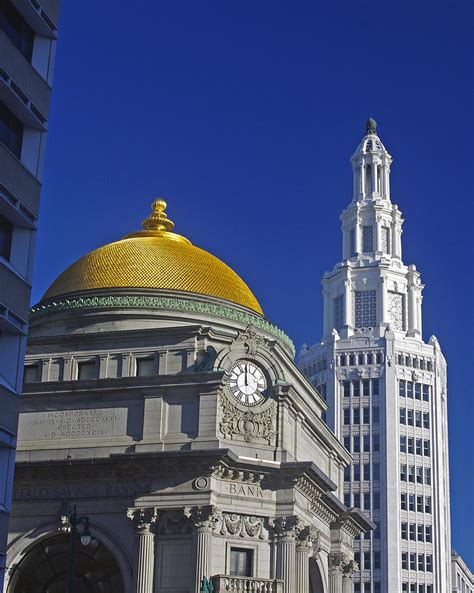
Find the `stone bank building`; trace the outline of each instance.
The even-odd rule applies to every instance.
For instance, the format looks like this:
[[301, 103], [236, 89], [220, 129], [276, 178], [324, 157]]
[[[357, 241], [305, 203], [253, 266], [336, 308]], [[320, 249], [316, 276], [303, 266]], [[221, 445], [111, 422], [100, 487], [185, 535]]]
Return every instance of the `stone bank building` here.
[[78, 516], [88, 516], [92, 538], [88, 545], [76, 544], [74, 593], [197, 593], [211, 582], [215, 590], [263, 593], [350, 593], [354, 569], [354, 537], [374, 527], [361, 511], [343, 505], [344, 470], [352, 458], [322, 419], [328, 405], [294, 364], [294, 345], [284, 333], [266, 319], [254, 295], [237, 274], [212, 255], [192, 245], [189, 240], [175, 233], [162, 200], [156, 200], [142, 230], [85, 255], [60, 275], [32, 311], [21, 413], [5, 587], [6, 593], [53, 593], [65, 591], [69, 576], [70, 512], [75, 504]]

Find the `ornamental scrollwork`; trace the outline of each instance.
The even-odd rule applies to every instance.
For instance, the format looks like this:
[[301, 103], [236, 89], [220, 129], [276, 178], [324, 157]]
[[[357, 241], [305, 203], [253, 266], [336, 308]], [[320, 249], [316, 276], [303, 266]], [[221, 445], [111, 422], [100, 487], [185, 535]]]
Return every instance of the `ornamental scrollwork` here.
[[246, 442], [250, 442], [256, 439], [264, 439], [268, 444], [272, 444], [276, 436], [275, 418], [276, 416], [276, 403], [272, 402], [265, 410], [259, 412], [248, 410], [243, 411], [229, 401], [227, 397], [221, 394], [220, 399], [223, 414], [219, 425], [220, 431], [224, 438], [233, 438], [233, 436], [242, 436]]
[[196, 530], [203, 531], [212, 532], [222, 517], [222, 513], [214, 506], [210, 505], [205, 506], [191, 507], [184, 507], [184, 516], [188, 518]]
[[237, 337], [235, 341], [238, 342], [243, 342], [243, 343], [247, 350], [247, 354], [250, 356], [255, 356], [256, 353], [259, 346], [262, 346], [266, 344], [266, 340], [261, 336], [258, 333], [254, 325], [248, 325], [244, 332], [239, 332]]

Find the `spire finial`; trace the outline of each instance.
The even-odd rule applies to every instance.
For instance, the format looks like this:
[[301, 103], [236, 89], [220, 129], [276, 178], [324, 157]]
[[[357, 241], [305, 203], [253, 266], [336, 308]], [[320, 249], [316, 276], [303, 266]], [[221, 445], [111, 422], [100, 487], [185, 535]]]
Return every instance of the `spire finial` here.
[[370, 116], [366, 123], [366, 134], [373, 134], [377, 135], [377, 122], [371, 117]]
[[165, 232], [170, 232], [173, 230], [174, 224], [171, 220], [169, 220], [165, 211], [167, 205], [166, 201], [161, 198], [156, 198], [151, 205], [152, 212], [148, 218], [142, 222], [142, 226], [145, 230], [149, 230]]

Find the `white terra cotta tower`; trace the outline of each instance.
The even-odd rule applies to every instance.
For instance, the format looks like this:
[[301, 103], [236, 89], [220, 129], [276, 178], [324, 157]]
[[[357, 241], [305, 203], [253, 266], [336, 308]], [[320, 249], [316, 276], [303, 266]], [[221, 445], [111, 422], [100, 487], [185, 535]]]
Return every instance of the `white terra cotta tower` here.
[[390, 170], [392, 159], [377, 134], [375, 120], [368, 119], [365, 135], [351, 158], [353, 173], [353, 198], [341, 216], [343, 237], [342, 260], [323, 276], [324, 326], [322, 341], [310, 347], [304, 346], [299, 361], [301, 368], [328, 401], [327, 423], [354, 456], [353, 466], [346, 472], [344, 492], [346, 506], [363, 508], [379, 527], [359, 542], [356, 556], [360, 569], [354, 580], [354, 593], [443, 593], [450, 590], [450, 526], [446, 372], [446, 363], [435, 335], [424, 343], [422, 333], [422, 283], [415, 265], [405, 265], [402, 258], [402, 214], [390, 198]]

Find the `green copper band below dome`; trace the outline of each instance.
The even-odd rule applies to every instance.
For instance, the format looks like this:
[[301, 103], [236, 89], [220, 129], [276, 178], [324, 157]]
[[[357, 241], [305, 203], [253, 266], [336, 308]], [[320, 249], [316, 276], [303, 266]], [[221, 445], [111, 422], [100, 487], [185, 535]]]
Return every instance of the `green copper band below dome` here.
[[37, 305], [30, 310], [31, 318], [34, 319], [49, 313], [66, 310], [112, 307], [119, 308], [141, 308], [191, 312], [209, 314], [241, 322], [248, 325], [252, 325], [271, 334], [286, 344], [295, 356], [295, 349], [293, 341], [280, 329], [258, 315], [254, 315], [228, 307], [174, 298], [138, 296], [98, 296], [67, 299]]

